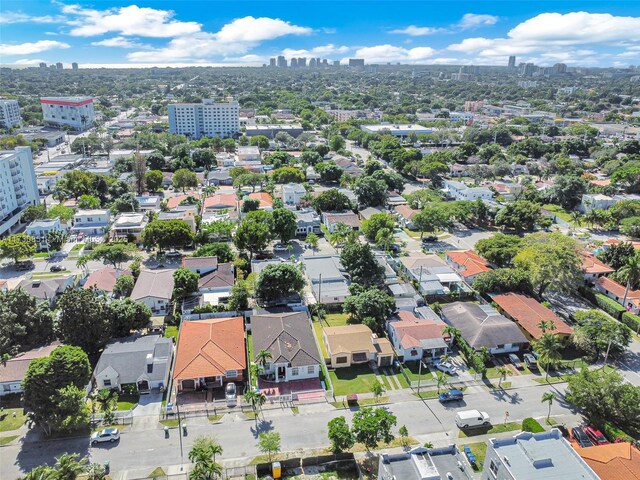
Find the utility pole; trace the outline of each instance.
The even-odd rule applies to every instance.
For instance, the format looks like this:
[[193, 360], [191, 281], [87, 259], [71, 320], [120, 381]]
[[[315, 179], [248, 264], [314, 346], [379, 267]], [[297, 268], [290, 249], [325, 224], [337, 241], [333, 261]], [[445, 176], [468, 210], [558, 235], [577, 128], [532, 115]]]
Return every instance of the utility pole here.
[[180, 445], [181, 460], [181, 464], [180, 469], [182, 471], [184, 467], [183, 447], [182, 436], [182, 429], [181, 418], [179, 408], [179, 403], [177, 393], [178, 393], [176, 388], [175, 393], [175, 397], [176, 409], [178, 417], [179, 425], [179, 429], [178, 433]]
[[322, 275], [320, 272], [319, 276], [319, 280], [318, 295], [318, 303], [321, 304], [322, 304], [321, 290], [322, 286]]

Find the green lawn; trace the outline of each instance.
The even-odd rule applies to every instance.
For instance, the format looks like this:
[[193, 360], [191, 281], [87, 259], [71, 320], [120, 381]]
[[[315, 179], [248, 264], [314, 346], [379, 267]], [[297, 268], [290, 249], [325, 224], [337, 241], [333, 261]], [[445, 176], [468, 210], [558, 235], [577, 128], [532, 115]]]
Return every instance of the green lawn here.
[[419, 393], [415, 393], [413, 394], [419, 397], [419, 398], [426, 399], [430, 399], [437, 398], [438, 396], [438, 391], [436, 390], [424, 390], [426, 391], [422, 391], [418, 394]]
[[480, 435], [489, 434], [494, 434], [501, 433], [518, 430], [521, 430], [521, 422], [508, 422], [489, 426], [490, 428], [485, 427], [471, 428], [464, 431], [461, 430], [459, 434], [459, 438], [462, 438]]
[[0, 437], [0, 446], [6, 445], [10, 443], [17, 438], [18, 438], [18, 435], [11, 435], [13, 436], [8, 436]]
[[348, 315], [343, 313], [332, 313], [326, 315], [325, 324], [332, 327], [339, 326], [343, 326], [347, 324]]
[[160, 421], [161, 424], [169, 428], [178, 427], [180, 422], [179, 421], [178, 419], [166, 419], [168, 420], [164, 420]]
[[322, 325], [318, 322], [314, 322], [313, 325], [314, 332], [316, 336], [317, 341], [320, 346], [321, 351], [324, 358], [329, 359], [327, 350], [323, 340], [323, 332]]
[[561, 206], [552, 204], [546, 204], [541, 206], [542, 208], [551, 212], [559, 218], [566, 222], [571, 223], [571, 217], [570, 213], [563, 209]]
[[[429, 380], [433, 380], [433, 377], [429, 369], [422, 367], [420, 376], [417, 374], [420, 370], [419, 362], [406, 362], [404, 365], [404, 370], [407, 375], [412, 382], [415, 381], [416, 383], [421, 376], [422, 381]], [[398, 375], [403, 377], [405, 375]]]
[[178, 326], [167, 326], [165, 330], [165, 337], [170, 338], [174, 338], [177, 343], [177, 341], [179, 330]]
[[[358, 400], [358, 406], [362, 407], [363, 406], [380, 405], [384, 404], [389, 403], [390, 397], [386, 396], [382, 396], [377, 399], [373, 398], [366, 398]], [[348, 406], [346, 400], [342, 402], [330, 402], [330, 404], [336, 408], [345, 408]]]
[[71, 250], [72, 252], [82, 250], [84, 248], [84, 244], [82, 242], [81, 244], [77, 244], [73, 246]]
[[158, 467], [152, 471], [148, 476], [150, 478], [162, 477], [166, 476], [166, 474], [164, 470], [160, 467]]
[[21, 427], [26, 421], [26, 417], [23, 413], [23, 408], [10, 408], [4, 410], [0, 415], [0, 432], [15, 430]]
[[[346, 368], [340, 368], [329, 372], [334, 391], [334, 395], [339, 396], [361, 393], [369, 393], [373, 384], [377, 381], [375, 374], [367, 365], [357, 365]], [[389, 391], [389, 386], [385, 377], [383, 375], [382, 383], [386, 390]]]
[[118, 406], [118, 410], [130, 410], [134, 408], [138, 404], [139, 400], [139, 395], [128, 395], [122, 394], [119, 395], [117, 404]]
[[[474, 470], [481, 471], [483, 467], [486, 454], [487, 445], [486, 442], [478, 442], [476, 443], [467, 444], [471, 451], [476, 457], [476, 465]], [[460, 449], [463, 451], [463, 448]]]

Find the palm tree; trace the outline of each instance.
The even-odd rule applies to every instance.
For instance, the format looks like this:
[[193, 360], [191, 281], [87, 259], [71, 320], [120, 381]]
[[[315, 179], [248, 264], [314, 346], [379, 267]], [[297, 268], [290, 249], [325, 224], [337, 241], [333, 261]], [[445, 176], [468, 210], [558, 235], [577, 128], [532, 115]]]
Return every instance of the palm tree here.
[[538, 327], [542, 332], [543, 334], [556, 329], [556, 325], [550, 320], [542, 320], [538, 323]]
[[21, 477], [21, 480], [56, 480], [58, 477], [58, 472], [53, 468], [46, 465], [41, 465], [34, 468], [28, 473], [25, 476]]
[[500, 374], [498, 387], [501, 387], [501, 384], [503, 380], [505, 380], [507, 375], [512, 375], [513, 373], [511, 370], [503, 366], [498, 368], [497, 371]]
[[633, 256], [628, 257], [626, 263], [618, 271], [618, 276], [622, 279], [626, 281], [626, 286], [622, 304], [626, 309], [626, 302], [630, 288], [636, 285], [640, 279], [640, 255], [637, 251]]
[[582, 225], [582, 221], [583, 219], [581, 213], [577, 211], [572, 211], [570, 215], [571, 221], [573, 223], [574, 231], [576, 227], [580, 227]]
[[335, 225], [334, 230], [330, 235], [329, 239], [332, 246], [338, 247], [344, 243], [349, 237], [353, 233], [353, 229], [347, 225], [341, 222], [340, 222]]
[[250, 404], [254, 413], [255, 419], [257, 424], [258, 415], [258, 411], [262, 406], [265, 403], [266, 399], [265, 395], [254, 390], [248, 390], [244, 396], [245, 401]]
[[549, 368], [563, 358], [560, 351], [562, 347], [561, 344], [556, 335], [549, 333], [544, 333], [539, 340], [535, 342], [534, 346], [535, 350], [539, 355], [540, 360], [546, 364], [546, 371], [545, 380], [548, 379]]
[[440, 389], [445, 386], [448, 385], [448, 379], [446, 375], [442, 372], [437, 372], [436, 380], [437, 382], [437, 393], [440, 393]]
[[87, 468], [86, 472], [85, 472], [88, 480], [102, 480], [106, 477], [106, 472], [104, 466], [98, 463], [91, 463]]
[[376, 242], [378, 246], [382, 247], [385, 252], [387, 252], [389, 248], [389, 245], [393, 243], [394, 239], [394, 233], [392, 229], [386, 228], [381, 228], [377, 233], [376, 238]]
[[90, 256], [88, 255], [82, 255], [77, 259], [76, 263], [76, 267], [80, 269], [87, 269], [87, 265], [89, 260], [90, 260]]
[[550, 414], [551, 407], [554, 400], [556, 398], [554, 393], [552, 392], [545, 392], [547, 393], [543, 393], [541, 400], [542, 403], [548, 403], [548, 408], [547, 423], [549, 422]]
[[256, 362], [261, 365], [262, 369], [264, 369], [266, 365], [267, 361], [273, 358], [272, 354], [267, 350], [260, 350], [255, 357]]
[[452, 340], [451, 344], [456, 339], [460, 332], [459, 330], [452, 326], [448, 325], [443, 328], [443, 336], [449, 336]]
[[111, 406], [113, 399], [112, 392], [107, 389], [102, 389], [95, 393], [94, 397], [94, 401], [100, 405], [100, 410], [105, 413]]
[[86, 469], [87, 460], [85, 457], [78, 461], [79, 454], [75, 453], [71, 454], [66, 453], [56, 458], [56, 462], [54, 466], [57, 472], [57, 478], [61, 480], [75, 480], [80, 474], [84, 473]]

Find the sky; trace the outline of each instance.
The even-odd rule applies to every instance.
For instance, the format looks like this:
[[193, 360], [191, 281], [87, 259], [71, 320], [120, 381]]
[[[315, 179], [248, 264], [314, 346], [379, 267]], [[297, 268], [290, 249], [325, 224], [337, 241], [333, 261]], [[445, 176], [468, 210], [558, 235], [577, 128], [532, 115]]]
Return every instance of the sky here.
[[108, 67], [211, 65], [261, 65], [274, 56], [317, 57], [347, 62], [349, 58], [364, 58], [367, 63], [507, 65], [508, 55], [516, 55], [517, 61], [546, 66], [561, 62], [570, 66], [621, 67], [640, 64], [640, 4], [638, 0], [598, 1], [527, 1], [523, 0], [427, 1], [267, 1], [188, 1], [182, 0], [73, 2], [36, 0], [3, 0], [0, 15], [0, 64], [19, 66], [79, 62], [80, 68]]

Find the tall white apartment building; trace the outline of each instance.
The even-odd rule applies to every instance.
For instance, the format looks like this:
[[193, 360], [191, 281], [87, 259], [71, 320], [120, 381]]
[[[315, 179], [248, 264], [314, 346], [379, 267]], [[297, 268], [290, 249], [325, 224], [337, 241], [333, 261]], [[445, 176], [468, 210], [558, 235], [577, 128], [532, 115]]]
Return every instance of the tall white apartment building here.
[[39, 204], [39, 196], [30, 146], [21, 146], [14, 150], [0, 151], [0, 237], [7, 235], [10, 229], [19, 222], [23, 211], [27, 206]]
[[202, 103], [188, 103], [172, 104], [168, 105], [169, 125], [169, 132], [176, 134], [184, 134], [191, 138], [210, 137], [232, 137], [238, 134], [240, 130], [239, 111], [239, 105], [237, 101], [226, 103], [216, 103], [210, 99], [204, 99]]
[[95, 120], [94, 106], [92, 97], [44, 97], [40, 99], [45, 125], [60, 127], [69, 126], [75, 130], [80, 131], [90, 128]]
[[8, 99], [0, 98], [0, 127], [6, 129], [12, 128], [14, 126], [21, 126], [21, 121], [20, 108], [17, 100], [13, 99]]

